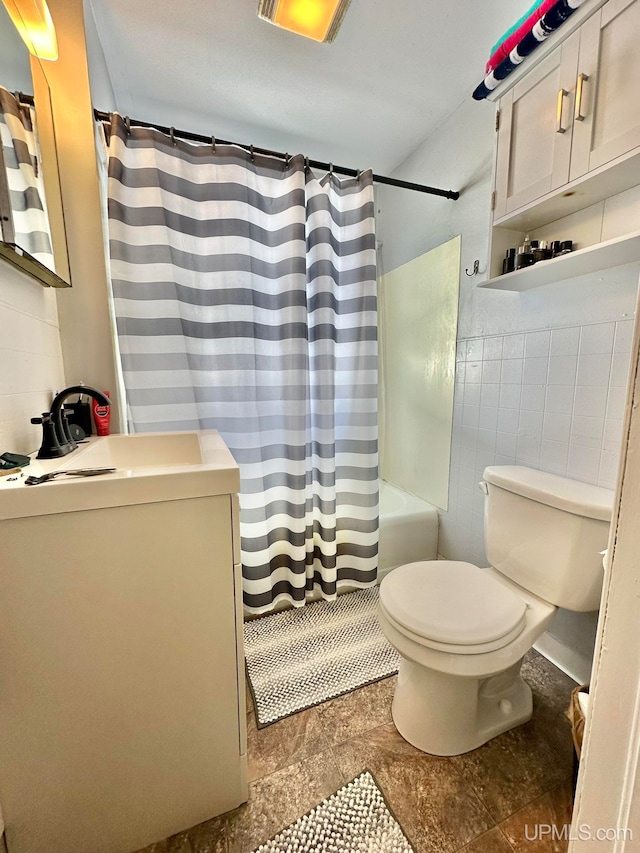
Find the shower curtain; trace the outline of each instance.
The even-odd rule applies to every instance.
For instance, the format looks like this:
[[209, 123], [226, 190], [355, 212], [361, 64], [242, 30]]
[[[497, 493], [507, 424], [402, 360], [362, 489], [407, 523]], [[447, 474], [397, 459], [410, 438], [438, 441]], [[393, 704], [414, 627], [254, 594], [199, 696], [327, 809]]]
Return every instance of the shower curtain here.
[[34, 110], [20, 103], [15, 96], [0, 85], [0, 141], [12, 214], [14, 236], [12, 241], [51, 270], [55, 271], [53, 253], [44, 193], [44, 188], [36, 131]]
[[241, 535], [245, 608], [260, 614], [282, 599], [301, 607], [314, 591], [331, 600], [343, 587], [366, 587], [376, 583], [378, 530], [377, 359], [376, 277], [372, 173], [341, 182], [332, 174], [319, 180], [305, 167], [302, 155], [283, 160], [253, 155], [235, 146], [191, 144], [150, 129], [128, 127], [116, 114], [110, 131], [108, 196], [109, 242], [114, 314], [131, 431], [218, 429], [238, 462], [241, 474]]

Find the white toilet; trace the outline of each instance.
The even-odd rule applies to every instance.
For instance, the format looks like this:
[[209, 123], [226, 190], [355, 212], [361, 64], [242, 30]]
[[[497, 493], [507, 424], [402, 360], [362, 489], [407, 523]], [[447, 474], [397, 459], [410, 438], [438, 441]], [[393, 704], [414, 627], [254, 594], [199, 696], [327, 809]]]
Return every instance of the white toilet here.
[[508, 729], [527, 721], [532, 715], [532, 691], [520, 676], [522, 658], [546, 629], [558, 607], [576, 611], [593, 611], [599, 607], [603, 576], [601, 553], [607, 546], [614, 493], [609, 490], [520, 466], [487, 467], [481, 486], [486, 493], [484, 519], [486, 551], [491, 568], [481, 569], [467, 562], [427, 561], [403, 565], [386, 576], [380, 586], [379, 620], [384, 634], [402, 657], [392, 709], [393, 720], [400, 734], [418, 749], [436, 755], [456, 755], [472, 750]]

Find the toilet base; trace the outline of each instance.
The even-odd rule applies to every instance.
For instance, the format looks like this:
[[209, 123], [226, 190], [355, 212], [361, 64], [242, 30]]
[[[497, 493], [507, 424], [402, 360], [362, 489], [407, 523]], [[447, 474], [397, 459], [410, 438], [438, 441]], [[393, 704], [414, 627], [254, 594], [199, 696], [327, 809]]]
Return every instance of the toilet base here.
[[400, 665], [397, 684], [392, 707], [392, 717], [398, 731], [404, 739], [423, 752], [441, 756], [457, 755], [473, 750], [500, 734], [529, 720], [532, 715], [532, 696], [530, 687], [520, 677], [521, 659], [502, 673], [480, 679], [442, 673], [403, 658]]

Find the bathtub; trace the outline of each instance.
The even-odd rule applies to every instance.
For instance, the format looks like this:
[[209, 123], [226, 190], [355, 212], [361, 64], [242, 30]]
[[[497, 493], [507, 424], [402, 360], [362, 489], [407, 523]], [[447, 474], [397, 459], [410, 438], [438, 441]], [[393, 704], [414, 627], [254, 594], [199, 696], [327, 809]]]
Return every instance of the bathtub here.
[[380, 517], [378, 582], [391, 570], [400, 565], [420, 560], [437, 560], [438, 530], [438, 510], [428, 503], [382, 480], [380, 480]]

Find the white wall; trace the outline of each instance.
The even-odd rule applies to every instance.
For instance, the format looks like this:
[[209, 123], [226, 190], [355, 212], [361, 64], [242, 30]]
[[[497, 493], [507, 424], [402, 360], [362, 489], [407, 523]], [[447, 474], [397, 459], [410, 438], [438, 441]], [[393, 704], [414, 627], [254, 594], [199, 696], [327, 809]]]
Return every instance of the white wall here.
[[55, 296], [54, 292], [0, 260], [0, 453], [8, 451], [28, 454], [40, 446], [41, 428], [30, 424], [30, 418], [49, 410], [53, 392], [65, 386]]
[[[482, 535], [482, 495], [475, 487], [486, 464], [523, 464], [611, 487], [617, 465], [632, 321], [638, 281], [638, 266], [621, 267], [519, 294], [478, 288], [476, 283], [487, 279], [490, 220], [490, 202], [494, 133], [494, 108], [468, 100], [394, 172], [395, 177], [462, 191], [456, 202], [385, 187], [378, 194], [378, 238], [383, 242], [382, 271], [387, 272], [459, 233], [463, 237], [458, 328], [458, 362], [450, 480], [449, 513], [441, 513], [440, 554], [451, 559], [465, 559], [486, 566]], [[573, 661], [591, 657], [595, 624], [591, 616], [562, 615], [553, 630], [558, 645], [572, 648], [562, 664], [571, 670]], [[471, 279], [464, 274], [479, 259], [481, 274]]]
[[[111, 430], [116, 433], [120, 420], [116, 366], [109, 312], [109, 302], [94, 131], [85, 43], [85, 33], [82, 0], [47, 0], [56, 27], [60, 54], [59, 60], [46, 67], [46, 82], [50, 91], [69, 260], [72, 288], [60, 290], [57, 294], [62, 346], [67, 382], [73, 384], [83, 381], [88, 385], [111, 392], [112, 405]], [[38, 78], [34, 72], [37, 102], [38, 98]]]
[[83, 5], [85, 30], [86, 50], [89, 63], [89, 73], [92, 104], [98, 109], [105, 111], [115, 111], [117, 107], [116, 100], [112, 85], [111, 79], [102, 47], [98, 34], [93, 7], [89, 0], [84, 0]]

